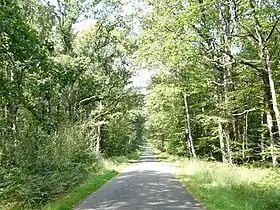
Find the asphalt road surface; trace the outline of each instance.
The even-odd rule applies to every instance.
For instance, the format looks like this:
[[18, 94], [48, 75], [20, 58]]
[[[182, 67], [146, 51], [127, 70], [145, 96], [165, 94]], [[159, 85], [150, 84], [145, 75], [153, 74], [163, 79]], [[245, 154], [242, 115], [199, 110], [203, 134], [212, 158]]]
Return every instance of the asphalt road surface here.
[[192, 196], [174, 176], [169, 173], [170, 169], [167, 163], [156, 161], [149, 146], [140, 158], [140, 159], [134, 163], [125, 171], [116, 176], [104, 185], [97, 191], [85, 199], [75, 210], [152, 210], [173, 210], [178, 209], [195, 210], [199, 210], [203, 209], [202, 205], [192, 197]]

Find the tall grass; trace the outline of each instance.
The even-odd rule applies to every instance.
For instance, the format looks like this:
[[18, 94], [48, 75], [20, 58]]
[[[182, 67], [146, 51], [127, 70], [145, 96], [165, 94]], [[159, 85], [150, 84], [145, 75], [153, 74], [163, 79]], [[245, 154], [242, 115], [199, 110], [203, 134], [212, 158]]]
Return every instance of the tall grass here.
[[[280, 173], [279, 169], [259, 168], [251, 168], [242, 166], [228, 165], [217, 162], [210, 162], [199, 160], [189, 160], [185, 158], [178, 158], [177, 157], [164, 154], [169, 158], [165, 159], [173, 165], [174, 173], [193, 194], [206, 205], [208, 210], [275, 210], [280, 209]], [[164, 159], [164, 155], [162, 155], [158, 158]]]

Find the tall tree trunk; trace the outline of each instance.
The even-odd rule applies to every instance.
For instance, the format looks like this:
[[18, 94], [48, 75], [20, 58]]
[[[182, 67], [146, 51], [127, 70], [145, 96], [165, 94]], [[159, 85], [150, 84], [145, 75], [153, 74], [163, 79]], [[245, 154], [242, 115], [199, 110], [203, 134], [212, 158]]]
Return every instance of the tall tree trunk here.
[[275, 168], [277, 162], [276, 157], [274, 153], [274, 143], [275, 139], [274, 130], [275, 128], [273, 120], [275, 116], [277, 127], [277, 140], [280, 136], [280, 119], [278, 105], [276, 95], [275, 86], [272, 74], [271, 60], [271, 56], [268, 47], [269, 42], [278, 23], [279, 19], [278, 18], [271, 29], [269, 37], [264, 37], [263, 31], [263, 27], [260, 23], [258, 15], [258, 8], [255, 6], [260, 7], [260, 5], [254, 3], [254, 1], [250, 0], [250, 5], [252, 9], [253, 15], [255, 22], [255, 34], [253, 35], [257, 41], [259, 58], [260, 58], [262, 66], [262, 70], [259, 70], [262, 75], [262, 78], [265, 85], [265, 96], [267, 112], [267, 122], [270, 135], [271, 147], [271, 151], [272, 163]]
[[270, 56], [267, 48], [266, 50], [265, 48], [264, 52], [265, 60], [265, 64], [267, 72], [271, 94], [273, 109], [273, 110], [275, 114], [276, 121], [278, 130], [278, 135], [280, 138], [280, 118], [277, 100], [276, 95], [275, 86], [274, 81], [272, 76], [271, 61]]
[[226, 1], [217, 0], [217, 3], [219, 15], [219, 22], [222, 26], [222, 30], [220, 31], [221, 35], [220, 34], [221, 43], [224, 47], [223, 51], [225, 51], [221, 53], [221, 64], [222, 64], [221, 68], [223, 76], [223, 83], [224, 107], [223, 109], [225, 122], [223, 127], [224, 129], [224, 137], [226, 148], [228, 163], [232, 163], [231, 141], [230, 138], [235, 135], [232, 133], [231, 124], [233, 120], [231, 109], [229, 106], [229, 99], [228, 95], [233, 89], [233, 80], [232, 75], [233, 67], [232, 62], [233, 64], [232, 56], [228, 56], [232, 54], [231, 46], [233, 42], [232, 34], [234, 33], [235, 29], [235, 15], [234, 10], [235, 8], [233, 2], [228, 0]]
[[271, 115], [268, 111], [267, 116], [267, 121], [270, 137], [270, 141], [271, 145], [270, 146], [270, 150], [272, 161], [273, 168], [274, 166], [275, 168], [277, 164], [276, 160], [276, 157], [274, 153], [274, 145], [275, 147], [274, 142], [273, 127], [273, 120]]
[[233, 132], [234, 143], [236, 143], [238, 141], [238, 137], [236, 136], [238, 136], [236, 126], [236, 120], [237, 119], [233, 118], [232, 126]]
[[[17, 111], [18, 107], [16, 103], [15, 105], [15, 102], [11, 102], [8, 107], [8, 111], [9, 115], [8, 120], [9, 120], [10, 128], [13, 134], [14, 133], [16, 132], [16, 117], [17, 119], [16, 115], [18, 110]], [[10, 68], [10, 80], [12, 84], [15, 80], [14, 71], [15, 73], [15, 63], [14, 66]]]
[[221, 120], [218, 120], [218, 124], [219, 138], [220, 147], [222, 160], [223, 163], [227, 163], [228, 162], [225, 154], [225, 147], [223, 133], [223, 129]]
[[190, 120], [188, 104], [187, 99], [187, 94], [184, 92], [183, 94], [185, 110], [185, 114], [186, 122], [185, 131], [188, 136], [189, 143], [192, 157], [196, 158], [196, 154], [193, 142], [193, 139], [191, 129]]
[[[265, 137], [264, 133], [262, 130], [261, 137], [261, 145], [260, 143], [261, 149], [261, 153], [262, 159], [264, 162], [265, 158], [265, 154], [264, 156], [265, 150], [264, 145]], [[261, 126], [263, 129], [265, 122], [265, 115], [263, 110], [261, 113]]]
[[[224, 124], [224, 141], [226, 148], [226, 153], [228, 163], [232, 163], [232, 155], [230, 143], [230, 127], [229, 120], [233, 118], [229, 112], [228, 102], [229, 104], [228, 97], [228, 93], [230, 88], [230, 84], [229, 82], [231, 67], [229, 66], [223, 70], [223, 83], [224, 101], [224, 107], [223, 109], [224, 119], [226, 119], [226, 121]], [[226, 58], [224, 62], [227, 62], [228, 60], [228, 56], [226, 56]]]
[[[275, 87], [274, 81], [272, 76], [271, 61], [269, 53], [267, 48], [263, 47], [264, 45], [261, 38], [259, 38], [259, 45], [262, 46], [260, 52], [259, 50], [259, 56], [262, 62], [263, 67], [262, 76], [263, 81], [265, 85], [265, 92], [264, 90], [265, 97], [266, 103], [265, 101], [267, 112], [267, 120], [268, 128], [270, 135], [270, 141], [271, 147], [270, 151], [272, 160], [272, 164], [274, 168], [275, 167], [277, 163], [277, 158], [274, 151], [275, 149], [275, 138], [279, 139], [280, 135], [280, 123], [279, 114], [278, 103], [277, 103]], [[277, 120], [276, 121], [276, 127], [273, 119]], [[274, 134], [277, 133], [277, 135]], [[276, 133], [275, 131], [276, 128]]]
[[248, 132], [248, 112], [245, 112], [244, 117], [244, 122], [243, 135], [242, 148], [242, 152], [243, 162], [245, 158], [247, 153], [248, 147], [248, 140], [247, 136]]
[[232, 154], [230, 144], [230, 137], [228, 131], [228, 129], [225, 129], [225, 142], [227, 154], [228, 163], [232, 164]]

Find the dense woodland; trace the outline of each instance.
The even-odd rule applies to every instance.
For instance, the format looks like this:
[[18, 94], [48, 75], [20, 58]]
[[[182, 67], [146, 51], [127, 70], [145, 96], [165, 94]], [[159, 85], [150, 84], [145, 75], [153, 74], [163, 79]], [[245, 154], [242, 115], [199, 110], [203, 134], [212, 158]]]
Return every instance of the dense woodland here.
[[[75, 186], [79, 185], [89, 172], [100, 170], [103, 158], [127, 154], [137, 149], [144, 141], [144, 133], [151, 143], [159, 149], [175, 155], [219, 161], [230, 164], [252, 164], [260, 166], [276, 167], [279, 160], [280, 120], [279, 110], [280, 84], [279, 60], [280, 6], [279, 1], [271, 0], [164, 0], [134, 1], [135, 13], [127, 15], [124, 10], [125, 1], [105, 0], [90, 1], [86, 0], [0, 0], [0, 184], [0, 206], [10, 209], [17, 207], [25, 209], [37, 208], [55, 199]], [[154, 73], [148, 86], [146, 96], [131, 84], [131, 79], [138, 67], [151, 69]], [[95, 20], [94, 24], [82, 31], [74, 30], [80, 22], [89, 18]]]
[[279, 30], [280, 8], [279, 1], [245, 0], [215, 0], [179, 1], [168, 0], [164, 1], [152, 1], [152, 11], [143, 20], [143, 32], [140, 39], [140, 52], [142, 59], [146, 61], [150, 68], [157, 69], [149, 87], [149, 93], [147, 104], [149, 116], [147, 126], [149, 138], [158, 148], [174, 154], [205, 158], [209, 160], [218, 160], [227, 163], [265, 163], [275, 167], [280, 152], [279, 147], [280, 128], [279, 107], [279, 37]]
[[[142, 142], [143, 127], [144, 119], [142, 114], [143, 96], [141, 92], [130, 85], [132, 76], [135, 72], [131, 61], [135, 48], [135, 41], [131, 38], [129, 17], [125, 17], [122, 12], [122, 5], [116, 1], [56, 0], [54, 5], [47, 1], [35, 0], [1, 0], [0, 7], [0, 116], [0, 206], [7, 208], [21, 207], [25, 209], [43, 204], [55, 198], [82, 181], [89, 171], [99, 170], [100, 164], [100, 153], [105, 157], [124, 155], [137, 148]], [[74, 25], [87, 18], [95, 19], [95, 24], [80, 33], [74, 30]]]

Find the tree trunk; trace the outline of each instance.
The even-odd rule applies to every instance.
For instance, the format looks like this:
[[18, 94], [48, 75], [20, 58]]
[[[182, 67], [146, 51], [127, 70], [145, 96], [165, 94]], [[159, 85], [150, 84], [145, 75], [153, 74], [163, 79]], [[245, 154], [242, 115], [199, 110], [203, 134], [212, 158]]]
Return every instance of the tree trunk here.
[[265, 58], [265, 64], [267, 72], [271, 94], [273, 109], [273, 110], [275, 114], [276, 121], [278, 130], [278, 135], [280, 138], [280, 118], [277, 100], [276, 95], [275, 86], [274, 81], [272, 75], [271, 62], [269, 54], [268, 49], [266, 49], [264, 50]]
[[236, 126], [236, 122], [235, 118], [233, 118], [232, 127], [233, 131], [233, 135], [234, 139], [233, 138], [234, 142], [235, 143], [238, 141], [237, 136], [238, 136]]
[[[262, 62], [262, 63], [264, 70], [262, 74], [263, 81], [265, 85], [265, 89], [264, 94], [265, 92], [266, 107], [268, 111], [267, 112], [267, 120], [268, 128], [270, 136], [270, 145], [271, 149], [270, 150], [272, 160], [272, 164], [274, 168], [277, 164], [277, 158], [274, 151], [275, 149], [275, 141], [276, 135], [274, 134], [275, 132], [276, 127], [274, 123], [274, 117], [276, 120], [277, 128], [276, 132], [278, 133], [277, 138], [279, 138], [280, 136], [280, 122], [278, 105], [276, 97], [276, 94], [274, 81], [272, 75], [271, 61], [268, 49], [266, 47], [262, 47], [259, 53], [259, 56]], [[263, 46], [262, 40], [260, 38], [259, 45]]]
[[222, 161], [223, 163], [227, 163], [228, 162], [225, 154], [225, 148], [224, 141], [223, 132], [222, 123], [220, 119], [218, 122], [219, 138], [220, 146]]
[[270, 150], [272, 161], [273, 168], [274, 166], [275, 168], [277, 164], [276, 160], [276, 157], [274, 153], [274, 142], [273, 129], [272, 131], [273, 126], [273, 122], [271, 114], [268, 111], [267, 116], [267, 121], [270, 137], [271, 146], [270, 144]]
[[[224, 127], [224, 141], [226, 148], [226, 153], [228, 163], [232, 164], [232, 156], [230, 144], [230, 132], [229, 125], [230, 125], [228, 121], [232, 118], [230, 115], [228, 105], [228, 95], [230, 84], [229, 85], [229, 80], [231, 68], [229, 65], [228, 67], [224, 69], [223, 74], [223, 84], [224, 90], [223, 88], [224, 94], [224, 106], [223, 111], [224, 115], [224, 119], [226, 119], [226, 121]], [[229, 59], [224, 60], [227, 62], [228, 60]], [[228, 59], [228, 56], [227, 57]]]
[[226, 146], [227, 156], [228, 163], [232, 164], [232, 154], [230, 144], [230, 135], [229, 137], [228, 129], [225, 129], [225, 142]]
[[185, 108], [185, 112], [186, 122], [185, 131], [188, 136], [189, 143], [192, 157], [196, 158], [196, 154], [193, 142], [192, 134], [191, 129], [190, 121], [189, 110], [188, 106], [187, 97], [186, 93], [183, 93], [184, 102]]
[[247, 132], [248, 128], [248, 112], [246, 112], [244, 116], [244, 125], [243, 134], [242, 149], [242, 153], [243, 161], [244, 161], [248, 148], [248, 140], [247, 136], [248, 130]]
[[[260, 144], [261, 148], [261, 153], [262, 159], [264, 162], [265, 158], [264, 152], [265, 154], [264, 144], [265, 138], [264, 133], [262, 130], [261, 137], [261, 146]], [[263, 129], [265, 122], [265, 118], [264, 120], [265, 116], [263, 110], [261, 113], [261, 126]]]

